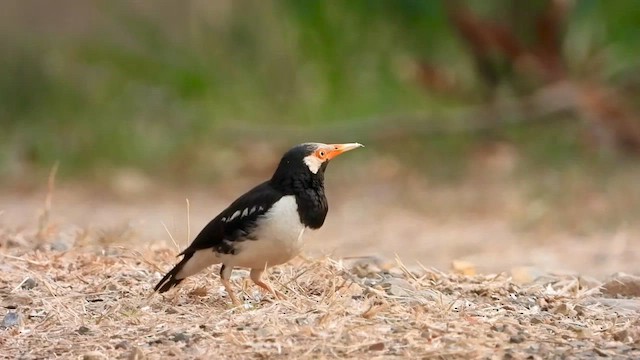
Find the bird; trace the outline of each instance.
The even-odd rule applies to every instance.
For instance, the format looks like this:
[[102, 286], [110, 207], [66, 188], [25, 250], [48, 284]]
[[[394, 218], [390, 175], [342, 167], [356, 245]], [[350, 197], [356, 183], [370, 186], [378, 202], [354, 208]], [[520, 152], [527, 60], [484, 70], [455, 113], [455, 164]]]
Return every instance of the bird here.
[[294, 146], [284, 154], [271, 178], [254, 187], [234, 201], [207, 224], [202, 229], [187, 248], [178, 254], [183, 257], [154, 287], [155, 292], [163, 293], [178, 285], [186, 278], [196, 274], [214, 264], [221, 264], [219, 275], [222, 283], [234, 306], [242, 305], [232, 288], [229, 280], [235, 267], [250, 268], [250, 279], [258, 286], [271, 294], [278, 299], [285, 299], [284, 295], [274, 291], [272, 287], [261, 279], [262, 274], [268, 268], [286, 263], [301, 253], [303, 233], [308, 229], [315, 230], [323, 226], [328, 212], [328, 202], [325, 194], [324, 181], [324, 174], [329, 162], [345, 152], [364, 147], [358, 143], [328, 144], [308, 142]]

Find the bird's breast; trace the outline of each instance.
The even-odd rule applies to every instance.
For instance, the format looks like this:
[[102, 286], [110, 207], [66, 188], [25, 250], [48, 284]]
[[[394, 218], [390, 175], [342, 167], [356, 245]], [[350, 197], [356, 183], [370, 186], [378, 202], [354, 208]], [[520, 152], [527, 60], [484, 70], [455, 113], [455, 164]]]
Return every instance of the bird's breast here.
[[256, 240], [245, 240], [240, 243], [236, 258], [237, 266], [256, 268], [262, 268], [282, 264], [297, 256], [303, 247], [302, 235], [306, 227], [301, 221], [298, 212], [298, 207], [295, 196], [289, 195], [281, 198], [263, 215], [258, 220], [251, 236]]

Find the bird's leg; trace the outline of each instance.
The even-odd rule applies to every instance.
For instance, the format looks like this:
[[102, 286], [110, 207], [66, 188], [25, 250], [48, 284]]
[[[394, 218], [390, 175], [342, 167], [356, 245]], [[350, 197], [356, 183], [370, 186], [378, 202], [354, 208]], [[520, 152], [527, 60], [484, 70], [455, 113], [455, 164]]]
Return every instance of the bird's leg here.
[[264, 271], [263, 269], [252, 269], [250, 272], [250, 277], [253, 282], [258, 286], [272, 294], [274, 297], [280, 300], [284, 300], [287, 298], [281, 293], [277, 292], [269, 285], [261, 280], [261, 277]]
[[220, 279], [232, 302], [236, 306], [240, 306], [242, 303], [239, 301], [234, 292], [229, 281], [233, 268], [232, 266], [227, 268], [223, 263], [220, 270]]

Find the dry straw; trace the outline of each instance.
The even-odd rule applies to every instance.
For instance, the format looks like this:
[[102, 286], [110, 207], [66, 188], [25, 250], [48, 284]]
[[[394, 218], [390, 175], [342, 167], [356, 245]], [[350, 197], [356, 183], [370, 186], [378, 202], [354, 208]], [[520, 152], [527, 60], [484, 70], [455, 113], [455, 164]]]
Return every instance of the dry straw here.
[[165, 248], [140, 251], [121, 246], [83, 246], [59, 253], [39, 244], [40, 250], [34, 250], [38, 231], [28, 235], [5, 231], [2, 243], [10, 244], [13, 237], [20, 236], [33, 239], [34, 247], [10, 246], [2, 248], [0, 294], [2, 298], [2, 316], [16, 311], [22, 321], [0, 331], [2, 354], [11, 358], [50, 358], [55, 357], [95, 359], [106, 358], [263, 358], [436, 358], [546, 357], [552, 355], [587, 357], [607, 355], [640, 357], [638, 329], [640, 325], [636, 299], [602, 305], [597, 286], [585, 286], [578, 277], [550, 276], [524, 286], [515, 285], [505, 274], [467, 276], [445, 273], [418, 265], [414, 268], [398, 260], [393, 266], [382, 266], [371, 258], [340, 260], [331, 259], [307, 260], [301, 259], [272, 270], [268, 280], [289, 298], [281, 302], [261, 292], [247, 280], [246, 273], [239, 271], [232, 280], [244, 299], [244, 307], [232, 308], [215, 274], [203, 274], [188, 280], [178, 290], [164, 295], [153, 295], [151, 287], [175, 260], [176, 251]]

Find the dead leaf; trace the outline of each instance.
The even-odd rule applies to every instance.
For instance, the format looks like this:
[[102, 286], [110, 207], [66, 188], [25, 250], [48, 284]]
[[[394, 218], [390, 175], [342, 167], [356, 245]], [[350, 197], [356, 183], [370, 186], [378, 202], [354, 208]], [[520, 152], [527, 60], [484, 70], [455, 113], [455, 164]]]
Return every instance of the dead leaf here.
[[576, 334], [579, 339], [588, 339], [593, 337], [593, 332], [588, 328], [584, 326], [579, 326], [575, 325], [577, 326], [571, 326], [570, 329]]
[[594, 352], [600, 356], [603, 357], [609, 357], [613, 355], [615, 355], [608, 351], [603, 350], [596, 347], [595, 349], [594, 347]]
[[456, 273], [468, 276], [472, 276], [477, 274], [476, 268], [474, 264], [468, 261], [462, 260], [454, 260], [452, 263], [452, 270]]
[[373, 317], [382, 311], [388, 308], [388, 304], [382, 304], [378, 305], [372, 304], [369, 308], [369, 309], [364, 312], [361, 316], [366, 319], [369, 319]]
[[631, 337], [628, 330], [627, 329], [623, 329], [613, 334], [613, 339], [617, 341], [624, 342], [628, 342]]
[[640, 276], [636, 276], [628, 274], [622, 273], [616, 274], [602, 286], [602, 294], [612, 297], [616, 297], [620, 296], [627, 297], [640, 297]]
[[409, 296], [415, 289], [408, 281], [400, 278], [390, 278], [386, 279], [379, 284], [389, 295], [396, 296]]
[[83, 355], [82, 359], [85, 360], [104, 360], [108, 359], [108, 357], [98, 351], [92, 351]]
[[573, 316], [577, 315], [577, 313], [574, 309], [572, 305], [569, 305], [565, 303], [561, 303], [552, 310], [552, 313], [557, 314], [568, 316]]
[[517, 284], [526, 284], [531, 283], [535, 280], [541, 276], [546, 275], [543, 271], [534, 267], [528, 266], [518, 266], [511, 269], [510, 271], [513, 282]]
[[202, 287], [198, 287], [189, 292], [190, 297], [191, 296], [204, 297], [208, 294], [207, 289], [205, 286], [200, 286]]
[[2, 301], [2, 307], [9, 308], [16, 308], [19, 306], [23, 306], [32, 304], [33, 300], [29, 296], [17, 295], [12, 295], [5, 297]]

